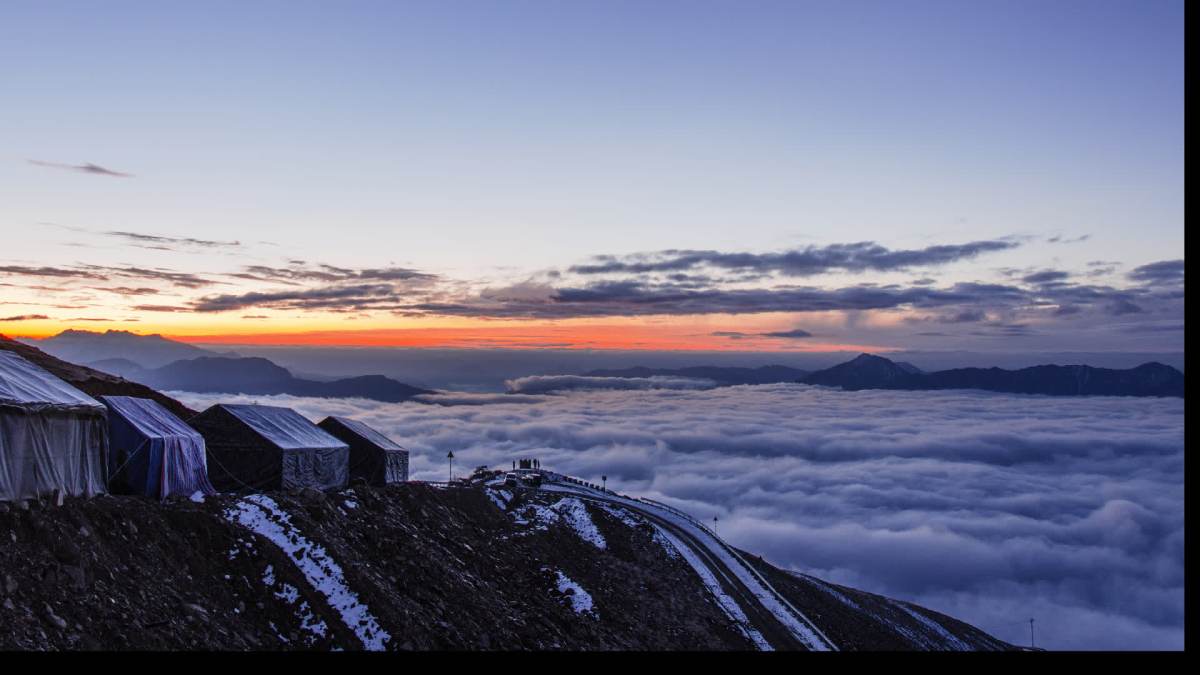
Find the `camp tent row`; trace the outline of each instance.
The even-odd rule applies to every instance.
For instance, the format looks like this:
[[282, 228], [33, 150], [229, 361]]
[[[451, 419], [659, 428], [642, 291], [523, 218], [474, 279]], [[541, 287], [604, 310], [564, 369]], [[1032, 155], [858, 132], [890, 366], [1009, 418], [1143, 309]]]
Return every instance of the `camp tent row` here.
[[271, 406], [216, 404], [185, 423], [154, 400], [120, 396], [101, 396], [98, 401], [16, 354], [0, 350], [0, 501], [25, 499], [52, 492], [89, 497], [109, 490], [163, 498], [173, 495], [213, 494], [216, 490], [259, 490], [310, 487], [325, 489], [340, 487], [357, 478], [377, 485], [407, 480], [408, 452], [363, 422], [330, 416], [318, 426], [291, 409]]

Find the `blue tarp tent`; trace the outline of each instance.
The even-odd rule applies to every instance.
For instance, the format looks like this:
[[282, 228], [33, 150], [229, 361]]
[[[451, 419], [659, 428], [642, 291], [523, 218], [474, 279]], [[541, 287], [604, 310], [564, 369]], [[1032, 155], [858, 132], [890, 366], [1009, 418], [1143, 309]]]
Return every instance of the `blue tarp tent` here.
[[122, 396], [102, 396], [101, 400], [109, 409], [110, 485], [113, 490], [162, 498], [174, 495], [187, 496], [196, 493], [215, 494], [207, 474], [205, 442], [201, 435], [154, 400]]
[[107, 439], [104, 407], [97, 401], [40, 367], [11, 352], [0, 350], [0, 501], [25, 499], [55, 492], [70, 495], [91, 496], [105, 491]]

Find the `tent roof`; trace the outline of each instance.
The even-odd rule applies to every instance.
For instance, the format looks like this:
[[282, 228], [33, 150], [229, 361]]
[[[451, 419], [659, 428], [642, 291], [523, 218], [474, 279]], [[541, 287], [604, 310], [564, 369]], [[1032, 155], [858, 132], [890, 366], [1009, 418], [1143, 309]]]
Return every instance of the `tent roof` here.
[[157, 402], [150, 399], [122, 396], [102, 396], [100, 400], [114, 413], [119, 415], [133, 426], [139, 433], [148, 438], [184, 437], [203, 442], [201, 435]]
[[292, 409], [272, 406], [237, 404], [219, 404], [216, 406], [224, 409], [281, 449], [347, 448], [346, 444], [326, 432]]
[[380, 432], [360, 421], [348, 418], [336, 416], [329, 417], [364, 439], [384, 450], [405, 450], [405, 449]]
[[9, 351], [0, 350], [0, 403], [14, 404], [24, 406], [46, 406], [94, 409], [103, 412], [103, 406], [96, 400], [40, 367]]

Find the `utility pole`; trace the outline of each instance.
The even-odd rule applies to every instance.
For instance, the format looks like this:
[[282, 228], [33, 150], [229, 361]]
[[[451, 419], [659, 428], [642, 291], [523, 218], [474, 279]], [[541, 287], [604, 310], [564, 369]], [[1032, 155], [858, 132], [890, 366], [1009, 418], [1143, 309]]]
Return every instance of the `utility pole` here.
[[1030, 618], [1029, 623], [1030, 623], [1031, 641], [1031, 648], [1035, 648], [1034, 635], [1034, 618]]
[[449, 463], [449, 481], [447, 482], [452, 482], [453, 478], [453, 466], [454, 452], [450, 451], [447, 456]]

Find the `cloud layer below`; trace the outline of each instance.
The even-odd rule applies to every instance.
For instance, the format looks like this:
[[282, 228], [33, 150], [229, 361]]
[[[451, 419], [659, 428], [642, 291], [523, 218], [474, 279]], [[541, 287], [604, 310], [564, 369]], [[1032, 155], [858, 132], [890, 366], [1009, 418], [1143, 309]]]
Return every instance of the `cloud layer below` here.
[[644, 390], [657, 389], [690, 390], [710, 389], [715, 387], [716, 383], [709, 379], [668, 376], [655, 376], [640, 378], [586, 376], [582, 375], [544, 375], [542, 376], [529, 376], [506, 381], [506, 388], [508, 392], [516, 394], [543, 394], [556, 392], [592, 390]]
[[[1184, 623], [1183, 402], [1175, 399], [1043, 398], [976, 392], [843, 392], [792, 384], [704, 390], [579, 391], [551, 396], [518, 395], [511, 404], [501, 395], [442, 401], [438, 406], [287, 397], [254, 397], [259, 402], [293, 406], [314, 420], [332, 413], [356, 417], [384, 431], [411, 450], [413, 478], [444, 480], [444, 455], [453, 449], [460, 466], [506, 466], [516, 457], [540, 456], [545, 466], [591, 479], [607, 473], [610, 487], [674, 503], [707, 520], [719, 514], [722, 535], [780, 565], [932, 607], [971, 622], [1001, 638], [1025, 644], [1030, 616], [1037, 618], [1038, 644], [1050, 648], [1182, 648]], [[180, 394], [194, 407], [248, 397]]]

